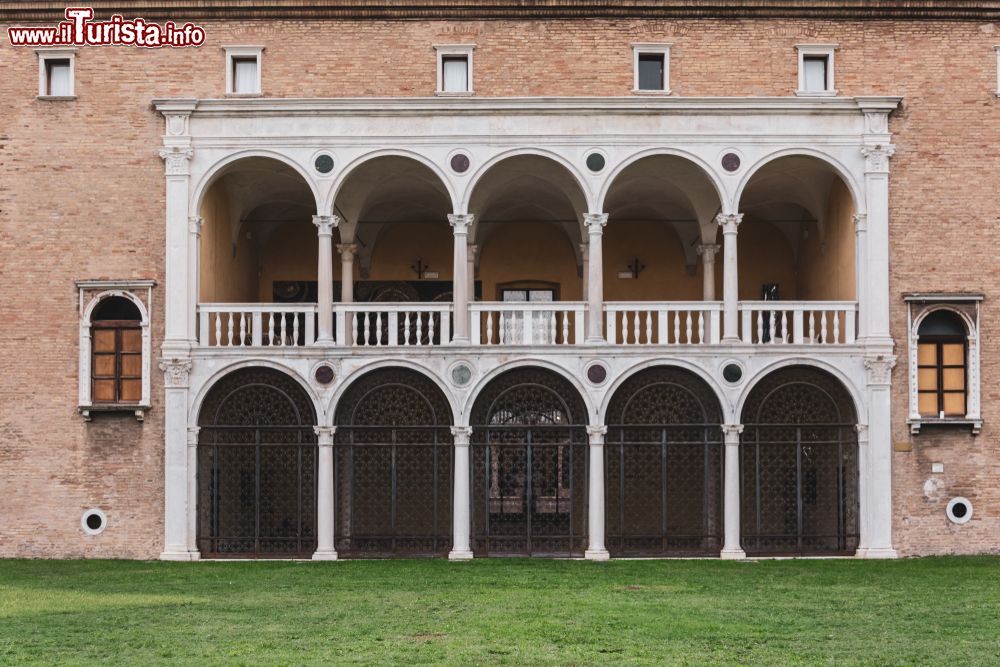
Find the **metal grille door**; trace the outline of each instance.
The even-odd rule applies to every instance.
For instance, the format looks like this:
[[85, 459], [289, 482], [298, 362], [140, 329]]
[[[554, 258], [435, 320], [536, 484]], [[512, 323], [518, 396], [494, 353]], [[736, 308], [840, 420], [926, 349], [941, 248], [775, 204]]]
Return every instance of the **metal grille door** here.
[[443, 555], [451, 548], [453, 442], [450, 427], [452, 416], [447, 401], [435, 385], [419, 373], [405, 369], [384, 369], [367, 374], [352, 384], [339, 403], [337, 409], [335, 476], [337, 505], [336, 546], [339, 553], [356, 557]]
[[682, 369], [659, 367], [640, 372], [625, 382], [613, 396], [608, 413], [609, 427], [605, 449], [606, 505], [606, 541], [609, 552], [619, 556], [715, 555], [721, 547], [722, 505], [721, 489], [722, 467], [721, 411], [716, 396], [700, 378]]
[[792, 368], [778, 371], [761, 381], [748, 398], [744, 411], [745, 426], [741, 446], [741, 530], [743, 547], [748, 554], [854, 554], [859, 540], [858, 451], [855, 413], [850, 396], [838, 381], [822, 371], [808, 368]]
[[296, 382], [280, 372], [263, 368], [251, 368], [237, 371], [219, 381], [209, 392], [201, 411], [198, 451], [198, 547], [204, 557], [309, 557], [316, 549], [316, 457], [315, 415], [310, 399]]
[[527, 555], [578, 556], [583, 554], [586, 544], [587, 455], [586, 412], [579, 395], [569, 382], [553, 373], [538, 369], [519, 369], [502, 374], [485, 387], [477, 400], [472, 412], [473, 518], [474, 551], [479, 555]]

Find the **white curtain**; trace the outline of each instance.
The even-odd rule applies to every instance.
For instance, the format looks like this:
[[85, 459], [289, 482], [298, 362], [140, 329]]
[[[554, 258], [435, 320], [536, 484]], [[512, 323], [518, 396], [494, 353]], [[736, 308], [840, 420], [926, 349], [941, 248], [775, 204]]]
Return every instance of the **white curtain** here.
[[257, 60], [249, 58], [234, 59], [234, 68], [233, 93], [257, 93]]
[[826, 58], [805, 58], [803, 61], [804, 73], [804, 91], [819, 92], [827, 90], [827, 62]]
[[451, 58], [447, 57], [443, 59], [443, 86], [442, 90], [446, 92], [468, 92], [468, 62], [467, 58]]
[[48, 94], [52, 96], [68, 96], [72, 95], [71, 77], [71, 69], [69, 61], [50, 61], [48, 64], [49, 87]]

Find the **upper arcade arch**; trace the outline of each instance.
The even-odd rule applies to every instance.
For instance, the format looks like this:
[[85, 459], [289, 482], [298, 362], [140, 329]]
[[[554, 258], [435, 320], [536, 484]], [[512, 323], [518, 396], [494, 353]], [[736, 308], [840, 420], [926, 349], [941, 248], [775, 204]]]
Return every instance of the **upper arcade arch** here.
[[322, 196], [319, 189], [307, 170], [294, 160], [280, 152], [262, 149], [252, 149], [239, 151], [228, 155], [218, 160], [207, 169], [194, 186], [190, 200], [189, 216], [196, 216], [200, 215], [206, 194], [219, 179], [230, 173], [236, 171], [253, 169], [256, 160], [273, 160], [280, 163], [297, 174], [308, 188], [311, 194], [315, 207], [314, 213], [322, 210]]

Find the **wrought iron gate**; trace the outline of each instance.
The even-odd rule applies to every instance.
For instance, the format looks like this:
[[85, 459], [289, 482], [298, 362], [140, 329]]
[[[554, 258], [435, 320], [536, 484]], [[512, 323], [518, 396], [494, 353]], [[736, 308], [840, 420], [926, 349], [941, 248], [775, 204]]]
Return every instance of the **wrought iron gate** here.
[[721, 491], [722, 467], [721, 411], [717, 397], [704, 381], [688, 371], [670, 367], [657, 367], [640, 372], [628, 379], [615, 393], [609, 405], [605, 460], [606, 492], [606, 544], [611, 554], [619, 556], [716, 555], [721, 548], [722, 502]]
[[587, 451], [586, 410], [576, 390], [569, 382], [550, 371], [530, 368], [509, 371], [499, 376], [483, 389], [472, 410], [473, 520], [473, 549], [479, 555], [582, 555], [586, 546]]
[[859, 540], [858, 453], [855, 412], [850, 395], [836, 379], [817, 369], [798, 367], [778, 371], [765, 378], [751, 392], [743, 411], [744, 430], [741, 447], [741, 530], [743, 547], [748, 554], [854, 554]]
[[210, 391], [201, 409], [198, 442], [198, 508], [197, 543], [204, 557], [310, 557], [316, 548], [316, 458], [315, 413], [310, 399], [296, 382], [281, 372], [265, 368], [249, 368], [236, 371], [220, 380]]
[[370, 372], [353, 383], [338, 403], [335, 459], [336, 509], [336, 547], [339, 553], [357, 557], [446, 555], [452, 542], [453, 441], [451, 431], [452, 415], [448, 402], [434, 383], [419, 373], [406, 369], [392, 368]]

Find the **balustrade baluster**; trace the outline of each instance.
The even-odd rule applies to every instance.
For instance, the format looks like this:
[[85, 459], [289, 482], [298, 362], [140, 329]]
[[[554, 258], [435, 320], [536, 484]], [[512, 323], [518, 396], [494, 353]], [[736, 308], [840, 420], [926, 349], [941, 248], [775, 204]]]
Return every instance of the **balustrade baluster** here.
[[382, 312], [380, 311], [376, 313], [375, 328], [375, 346], [383, 346], [382, 335]]
[[646, 335], [645, 343], [648, 345], [653, 344], [653, 315], [654, 311], [645, 311], [645, 337]]
[[246, 346], [246, 313], [240, 311], [239, 316], [239, 346]]
[[560, 311], [552, 311], [550, 314], [550, 337], [549, 344], [553, 345], [557, 344], [557, 321]]
[[692, 344], [692, 318], [691, 311], [685, 311], [685, 318], [686, 325], [685, 329], [686, 333], [686, 337], [685, 344]]
[[423, 329], [422, 324], [422, 315], [420, 312], [416, 312], [415, 315], [416, 324], [415, 339], [415, 346], [422, 346], [422, 335]]
[[827, 327], [828, 327], [826, 310], [821, 312], [821, 325], [820, 342], [824, 345], [827, 341]]
[[234, 313], [230, 312], [227, 318], [227, 347], [233, 346], [234, 332]]
[[705, 342], [704, 311], [699, 311], [697, 316], [698, 320], [698, 344], [704, 344]]
[[833, 321], [833, 337], [832, 342], [836, 344], [840, 343], [840, 311], [832, 311]]
[[563, 311], [562, 324], [562, 344], [566, 345], [570, 343], [569, 336], [569, 329], [570, 311]]
[[763, 323], [764, 325], [763, 310], [757, 310], [753, 312], [756, 319], [756, 325], [757, 337], [756, 342], [759, 344], [764, 342], [764, 332]]
[[622, 311], [621, 314], [622, 319], [621, 328], [621, 344], [625, 345], [628, 344], [628, 311]]
[[486, 324], [486, 345], [493, 345], [493, 330], [494, 322], [493, 311], [487, 311]]
[[298, 346], [299, 334], [299, 317], [297, 313], [291, 313], [290, 315], [292, 319], [292, 330], [291, 345]]
[[816, 343], [815, 330], [815, 312], [810, 310], [809, 315], [809, 343]]
[[435, 332], [435, 326], [434, 313], [429, 311], [427, 315], [428, 325], [428, 335], [429, 345], [433, 345], [434, 338]]
[[674, 314], [673, 340], [674, 344], [681, 344], [681, 311], [675, 311]]

